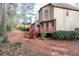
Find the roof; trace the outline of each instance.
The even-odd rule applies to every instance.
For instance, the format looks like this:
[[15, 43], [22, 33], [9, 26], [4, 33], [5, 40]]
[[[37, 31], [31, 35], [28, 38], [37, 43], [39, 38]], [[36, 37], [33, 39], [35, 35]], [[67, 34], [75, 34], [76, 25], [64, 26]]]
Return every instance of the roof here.
[[54, 7], [56, 7], [66, 9], [77, 11], [79, 11], [79, 8], [76, 7], [66, 3], [50, 3], [40, 8], [40, 10], [38, 12], [43, 8], [51, 5]]

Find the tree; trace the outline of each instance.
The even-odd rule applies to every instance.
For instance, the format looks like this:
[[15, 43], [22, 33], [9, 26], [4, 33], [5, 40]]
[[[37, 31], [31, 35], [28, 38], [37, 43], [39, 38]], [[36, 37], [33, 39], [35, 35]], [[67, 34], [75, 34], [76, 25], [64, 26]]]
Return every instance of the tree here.
[[3, 31], [3, 41], [1, 42], [6, 43], [8, 42], [8, 38], [7, 29], [7, 4], [6, 3], [2, 3], [1, 9], [2, 13], [1, 12], [2, 19]]
[[8, 19], [14, 19], [14, 18], [17, 13], [17, 4], [15, 3], [9, 3], [8, 6], [7, 15], [8, 13]]
[[21, 17], [21, 13], [20, 15], [17, 11], [18, 11], [18, 4], [14, 3], [9, 3], [8, 6], [7, 14], [8, 16], [8, 26], [12, 29], [10, 30], [14, 30], [15, 29], [18, 22]]
[[[31, 20], [34, 14], [34, 9], [33, 11], [34, 7], [34, 3], [22, 3], [21, 6], [21, 13], [23, 21], [24, 26], [27, 22], [28, 24], [29, 19], [31, 24]], [[24, 27], [25, 29], [25, 26]]]

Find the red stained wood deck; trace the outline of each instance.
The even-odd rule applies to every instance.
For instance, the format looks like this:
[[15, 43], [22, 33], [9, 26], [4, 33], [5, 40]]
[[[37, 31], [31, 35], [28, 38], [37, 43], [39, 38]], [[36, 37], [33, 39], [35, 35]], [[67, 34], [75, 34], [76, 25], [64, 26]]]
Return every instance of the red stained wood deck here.
[[55, 31], [56, 30], [50, 29], [41, 29], [40, 32], [51, 33]]

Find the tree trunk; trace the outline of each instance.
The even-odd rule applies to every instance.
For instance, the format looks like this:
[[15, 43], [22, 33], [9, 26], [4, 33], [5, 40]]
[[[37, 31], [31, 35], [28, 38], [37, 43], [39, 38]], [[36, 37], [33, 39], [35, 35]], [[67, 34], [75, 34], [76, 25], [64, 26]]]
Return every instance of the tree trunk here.
[[7, 31], [7, 4], [6, 3], [2, 3], [2, 20], [3, 32], [3, 42], [6, 43], [8, 42], [8, 38]]

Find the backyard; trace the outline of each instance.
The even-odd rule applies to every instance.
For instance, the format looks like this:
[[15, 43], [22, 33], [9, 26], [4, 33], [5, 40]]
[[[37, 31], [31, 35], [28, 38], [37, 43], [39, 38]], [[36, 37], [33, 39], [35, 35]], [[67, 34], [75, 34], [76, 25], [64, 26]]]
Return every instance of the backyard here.
[[[56, 21], [51, 20], [47, 22], [48, 21], [44, 21], [46, 22], [46, 26], [43, 26], [45, 25], [39, 22], [40, 23], [32, 23], [34, 17], [34, 22], [37, 18], [38, 21], [38, 15], [34, 13], [33, 8], [34, 10], [35, 3], [24, 3], [20, 4], [10, 3], [2, 3], [1, 6], [2, 9], [1, 10], [2, 14], [1, 12], [0, 33], [0, 55], [3, 56], [79, 56], [79, 27], [75, 28], [73, 29], [75, 30], [68, 30], [70, 31], [64, 30], [55, 30], [57, 29], [53, 26], [57, 23], [53, 23]], [[47, 15], [47, 10], [46, 13]], [[48, 22], [53, 22], [51, 23]], [[7, 11], [6, 9], [7, 7]], [[52, 25], [52, 29], [51, 27]], [[61, 26], [60, 28], [62, 28]]]
[[[50, 38], [46, 38], [45, 40], [41, 40], [39, 37], [34, 40], [32, 39], [28, 39], [24, 37], [25, 33], [26, 32], [12, 32], [8, 33], [8, 38], [11, 43], [15, 42], [15, 41], [23, 43], [22, 44], [22, 46], [21, 47], [16, 49], [12, 49], [12, 50], [8, 48], [6, 49], [5, 50], [5, 46], [3, 50], [0, 49], [0, 55], [27, 55], [32, 56], [30, 55], [35, 56], [66, 56], [71, 55], [72, 57], [72, 55], [76, 56], [79, 55], [79, 45], [78, 47], [79, 41], [65, 41], [53, 40]], [[1, 41], [1, 36], [0, 39]]]

